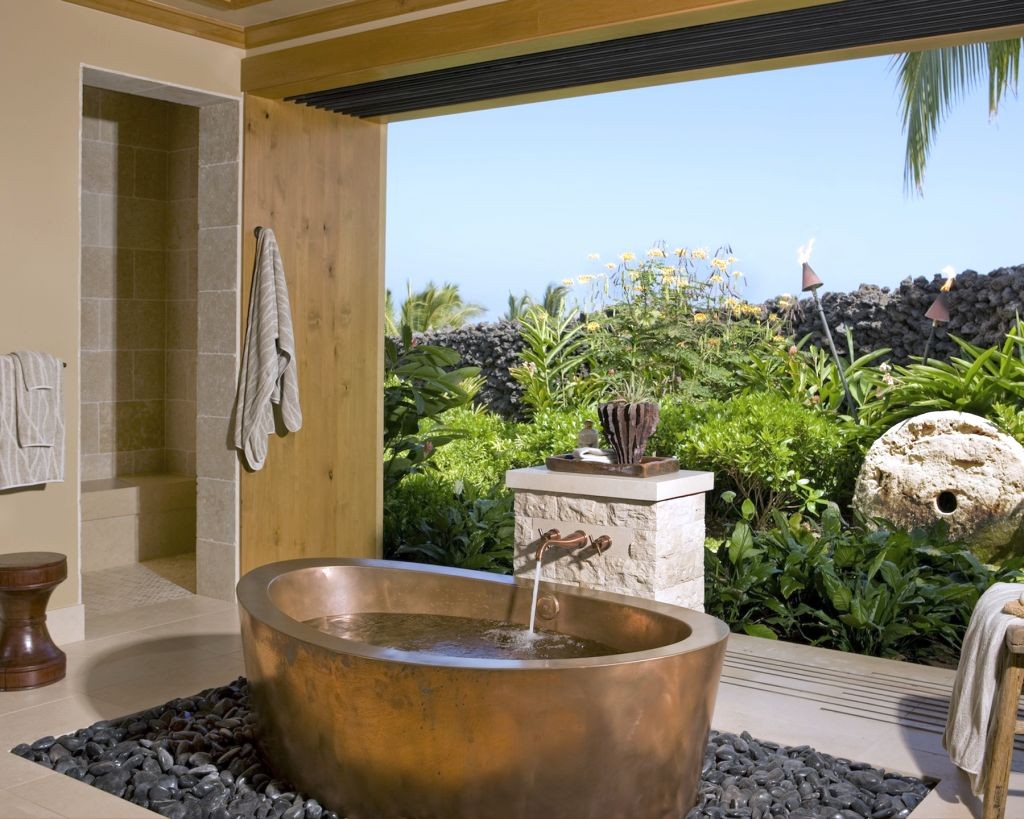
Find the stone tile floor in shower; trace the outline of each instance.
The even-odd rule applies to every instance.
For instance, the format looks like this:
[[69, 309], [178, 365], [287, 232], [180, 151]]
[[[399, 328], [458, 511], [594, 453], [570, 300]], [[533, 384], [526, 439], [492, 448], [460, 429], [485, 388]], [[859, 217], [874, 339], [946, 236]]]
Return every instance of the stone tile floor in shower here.
[[192, 597], [196, 589], [196, 560], [194, 552], [156, 559], [150, 561], [83, 573], [82, 578], [82, 592], [84, 605], [92, 618], [116, 614], [143, 606]]
[[[5, 752], [16, 744], [48, 734], [57, 735], [229, 681], [243, 672], [235, 605], [194, 595], [116, 614], [87, 617], [87, 640], [66, 646], [69, 676], [55, 685], [33, 691], [0, 693], [0, 817], [75, 817], [79, 819], [152, 818], [155, 814]], [[940, 781], [937, 787], [912, 815], [924, 819], [959, 819], [980, 815], [980, 807], [941, 749], [940, 736], [953, 672], [740, 636], [732, 636], [713, 722], [714, 727], [726, 731], [748, 730], [757, 737], [791, 745], [809, 744], [825, 752]], [[1024, 818], [1024, 754], [1018, 754], [1012, 780], [1008, 818]]]

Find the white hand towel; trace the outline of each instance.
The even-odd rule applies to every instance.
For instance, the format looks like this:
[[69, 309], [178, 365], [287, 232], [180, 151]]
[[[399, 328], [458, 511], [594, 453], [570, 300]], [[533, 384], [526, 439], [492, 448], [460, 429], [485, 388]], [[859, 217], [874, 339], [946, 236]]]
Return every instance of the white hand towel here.
[[275, 432], [273, 403], [279, 405], [283, 423], [286, 429], [293, 432], [301, 429], [302, 417], [299, 400], [294, 340], [287, 288], [280, 252], [272, 229], [262, 229], [258, 237], [248, 319], [234, 417], [234, 446], [243, 451], [250, 467], [255, 470], [262, 468], [268, 449], [267, 437]]
[[64, 480], [64, 433], [62, 385], [59, 380], [53, 397], [57, 410], [55, 417], [57, 427], [53, 445], [41, 446], [20, 446], [19, 439], [18, 400], [24, 389], [25, 382], [17, 356], [10, 354], [0, 356], [0, 489], [8, 489]]
[[983, 594], [973, 612], [963, 643], [942, 743], [953, 763], [969, 775], [974, 793], [982, 795], [985, 785], [984, 757], [989, 739], [991, 711], [998, 683], [1007, 654], [1003, 649], [1007, 626], [1012, 623], [1020, 623], [1021, 619], [1002, 613], [1003, 606], [1008, 602], [1019, 599], [1024, 589], [1024, 584], [996, 583]]
[[18, 442], [21, 447], [55, 446], [59, 430], [62, 435], [63, 425], [60, 421], [62, 413], [60, 385], [62, 366], [58, 358], [46, 353], [31, 351], [19, 351], [11, 354], [14, 359], [16, 375], [16, 388], [15, 399], [17, 415], [17, 432]]

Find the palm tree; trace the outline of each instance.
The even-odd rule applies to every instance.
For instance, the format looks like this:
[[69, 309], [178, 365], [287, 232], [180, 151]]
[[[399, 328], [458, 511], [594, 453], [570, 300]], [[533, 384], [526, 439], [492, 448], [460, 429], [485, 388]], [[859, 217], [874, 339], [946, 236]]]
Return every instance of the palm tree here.
[[908, 193], [912, 188], [921, 194], [925, 168], [930, 151], [939, 127], [953, 107], [987, 74], [990, 116], [996, 115], [1001, 101], [1008, 92], [1016, 92], [1023, 39], [1017, 39], [971, 44], [903, 54], [893, 59], [893, 64], [897, 71], [904, 132], [907, 137], [904, 183]]
[[407, 281], [407, 294], [399, 312], [400, 325], [407, 325], [415, 332], [419, 332], [446, 327], [456, 328], [462, 326], [472, 319], [484, 313], [485, 309], [482, 305], [464, 302], [458, 291], [458, 285], [446, 283], [440, 286], [431, 281], [420, 291], [413, 292], [411, 281]]
[[396, 319], [392, 292], [389, 287], [385, 293], [384, 319], [385, 325], [385, 336], [396, 337], [400, 335], [400, 328]]
[[563, 285], [549, 284], [546, 288], [542, 299], [540, 305], [546, 313], [552, 317], [557, 318], [561, 317], [565, 307], [565, 303], [569, 293], [569, 288]]
[[519, 298], [510, 292], [507, 300], [508, 308], [504, 314], [500, 318], [501, 321], [517, 321], [521, 319], [529, 309], [535, 306], [535, 302], [528, 292], [524, 292]]

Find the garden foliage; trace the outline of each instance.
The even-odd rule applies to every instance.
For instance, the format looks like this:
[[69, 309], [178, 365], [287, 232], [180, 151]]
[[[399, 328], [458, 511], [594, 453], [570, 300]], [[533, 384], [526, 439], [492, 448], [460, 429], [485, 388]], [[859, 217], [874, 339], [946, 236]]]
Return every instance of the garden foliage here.
[[997, 569], [983, 564], [962, 544], [948, 543], [944, 521], [929, 530], [899, 531], [881, 521], [877, 530], [845, 525], [836, 506], [830, 503], [817, 522], [798, 514], [787, 517], [776, 511], [769, 527], [754, 529], [754, 506], [743, 503], [743, 518], [725, 541], [710, 542], [706, 554], [706, 610], [747, 633], [859, 653], [943, 665], [955, 664], [966, 627], [978, 598], [993, 582], [1018, 580], [1020, 561]]
[[[847, 524], [855, 480], [867, 447], [893, 423], [923, 412], [948, 408], [981, 414], [1024, 442], [1024, 323], [1018, 322], [1000, 348], [982, 349], [957, 339], [961, 354], [950, 360], [891, 366], [885, 349], [857, 357], [854, 339], [847, 334], [838, 366], [826, 350], [784, 336], [784, 328], [742, 299], [743, 277], [726, 249], [718, 253], [655, 246], [640, 260], [628, 253], [602, 271], [562, 282], [579, 295], [571, 309], [560, 313], [523, 302], [517, 316], [524, 344], [520, 363], [509, 372], [522, 387], [529, 423], [511, 421], [471, 405], [475, 370], [459, 367], [458, 353], [438, 347], [387, 342], [385, 396], [385, 553], [391, 557], [506, 572], [511, 568], [514, 526], [511, 496], [503, 487], [505, 472], [572, 449], [584, 420], [595, 420], [596, 403], [618, 395], [651, 394], [660, 402], [661, 422], [648, 450], [677, 456], [685, 468], [711, 470], [720, 494], [709, 506], [706, 562], [707, 610], [747, 633], [884, 656], [945, 664], [955, 660], [974, 602], [993, 581], [1018, 578], [1019, 562], [984, 566], [965, 544], [950, 544], [942, 524], [929, 531], [901, 532], [882, 522]], [[845, 404], [840, 368], [850, 386], [856, 414]]]

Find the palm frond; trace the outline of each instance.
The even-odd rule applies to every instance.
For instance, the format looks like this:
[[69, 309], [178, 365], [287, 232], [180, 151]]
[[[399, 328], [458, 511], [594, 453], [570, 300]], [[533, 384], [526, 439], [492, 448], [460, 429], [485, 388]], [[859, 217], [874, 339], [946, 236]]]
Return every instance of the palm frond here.
[[1022, 39], [986, 43], [977, 43], [903, 54], [894, 59], [893, 65], [897, 73], [903, 129], [906, 136], [904, 183], [906, 191], [922, 193], [925, 168], [939, 128], [953, 108], [988, 75], [990, 113], [994, 114], [1007, 91], [1016, 91]]

